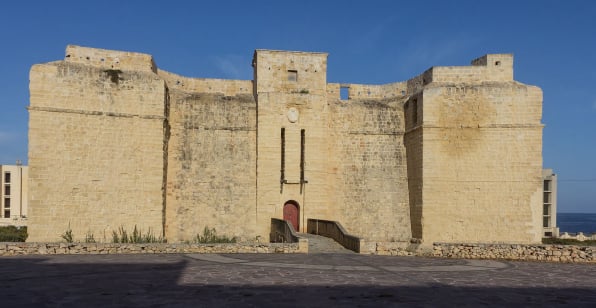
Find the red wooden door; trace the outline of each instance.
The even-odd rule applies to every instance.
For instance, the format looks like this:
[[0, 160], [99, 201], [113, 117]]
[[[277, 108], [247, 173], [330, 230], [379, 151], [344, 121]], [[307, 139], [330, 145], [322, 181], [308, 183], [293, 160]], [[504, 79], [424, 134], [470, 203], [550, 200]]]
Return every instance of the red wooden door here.
[[283, 219], [287, 221], [292, 224], [292, 225], [297, 232], [299, 232], [299, 210], [298, 205], [291, 202], [287, 202], [284, 206], [283, 211]]

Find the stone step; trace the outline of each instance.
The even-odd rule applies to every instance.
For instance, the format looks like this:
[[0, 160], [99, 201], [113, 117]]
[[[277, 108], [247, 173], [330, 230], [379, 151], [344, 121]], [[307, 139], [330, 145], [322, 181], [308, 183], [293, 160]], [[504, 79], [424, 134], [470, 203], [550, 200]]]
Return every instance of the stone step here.
[[347, 249], [333, 239], [326, 237], [312, 234], [302, 233], [298, 233], [298, 236], [303, 237], [308, 239], [309, 243], [309, 253], [335, 253], [352, 254], [356, 252]]

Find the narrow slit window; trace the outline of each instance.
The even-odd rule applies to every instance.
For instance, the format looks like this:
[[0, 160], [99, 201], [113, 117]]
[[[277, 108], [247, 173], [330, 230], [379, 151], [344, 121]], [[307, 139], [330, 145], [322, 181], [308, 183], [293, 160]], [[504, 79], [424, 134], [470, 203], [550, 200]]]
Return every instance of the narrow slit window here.
[[283, 184], [285, 180], [285, 128], [281, 128], [281, 152], [280, 175], [280, 183], [282, 183]]
[[305, 160], [305, 129], [301, 129], [301, 139], [300, 168], [300, 182], [303, 183], [304, 183], [305, 178], [304, 174]]
[[417, 101], [418, 100], [414, 99], [412, 105], [412, 112], [413, 124], [414, 126], [418, 124], [418, 106]]

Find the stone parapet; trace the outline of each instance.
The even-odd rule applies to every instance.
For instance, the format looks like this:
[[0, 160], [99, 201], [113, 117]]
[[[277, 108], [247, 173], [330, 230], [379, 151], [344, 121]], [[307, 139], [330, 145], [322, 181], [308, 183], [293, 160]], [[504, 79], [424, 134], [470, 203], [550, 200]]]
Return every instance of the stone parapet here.
[[212, 94], [219, 93], [228, 96], [234, 96], [242, 94], [246, 94], [253, 95], [253, 80], [231, 80], [207, 78], [192, 78], [179, 75], [169, 72], [161, 70], [158, 70], [158, 75], [166, 81], [167, 85], [170, 90], [174, 89], [191, 93], [207, 93]]
[[73, 45], [68, 45], [66, 49], [65, 61], [75, 63], [80, 63], [106, 69], [143, 71], [156, 73], [157, 69], [152, 56], [147, 54], [132, 52], [119, 51], [85, 47]]
[[511, 244], [463, 244], [441, 243], [433, 243], [433, 250], [430, 255], [436, 257], [475, 259], [500, 259], [513, 260], [536, 261], [569, 262], [580, 263], [596, 263], [596, 246], [556, 245], [533, 245]]

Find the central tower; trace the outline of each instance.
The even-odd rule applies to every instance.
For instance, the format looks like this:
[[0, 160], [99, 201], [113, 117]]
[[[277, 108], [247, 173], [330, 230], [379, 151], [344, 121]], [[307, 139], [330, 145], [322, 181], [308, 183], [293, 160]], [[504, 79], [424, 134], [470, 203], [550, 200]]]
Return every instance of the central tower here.
[[327, 54], [321, 53], [256, 50], [253, 58], [255, 95], [257, 103], [257, 197], [257, 225], [262, 236], [268, 234], [270, 217], [283, 217], [284, 213], [298, 231], [305, 231], [307, 217], [325, 217], [328, 202], [327, 159], [327, 132], [328, 128], [326, 92], [327, 86], [326, 78]]

